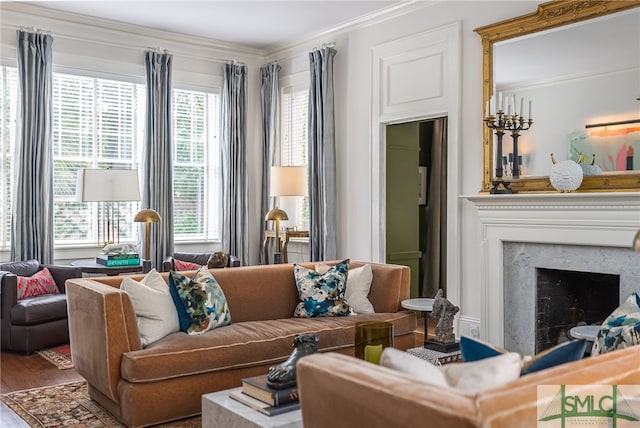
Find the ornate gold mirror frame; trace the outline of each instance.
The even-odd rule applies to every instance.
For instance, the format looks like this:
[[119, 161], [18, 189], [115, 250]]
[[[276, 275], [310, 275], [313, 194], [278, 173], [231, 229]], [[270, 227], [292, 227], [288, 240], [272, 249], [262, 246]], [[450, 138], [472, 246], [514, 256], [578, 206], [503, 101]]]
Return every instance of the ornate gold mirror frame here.
[[[474, 31], [482, 37], [483, 59], [483, 107], [489, 101], [492, 95], [493, 81], [493, 59], [494, 43], [602, 16], [631, 8], [640, 7], [640, 0], [609, 1], [605, 0], [558, 0], [541, 4], [536, 12], [475, 29]], [[640, 173], [626, 173], [609, 173], [598, 176], [585, 176], [578, 191], [640, 191]], [[491, 129], [483, 125], [484, 130], [483, 145], [483, 178], [481, 192], [487, 192], [491, 189], [494, 176], [493, 143], [494, 138]], [[527, 177], [511, 180], [511, 189], [515, 192], [555, 192], [556, 190], [552, 187], [548, 175], [537, 177]]]

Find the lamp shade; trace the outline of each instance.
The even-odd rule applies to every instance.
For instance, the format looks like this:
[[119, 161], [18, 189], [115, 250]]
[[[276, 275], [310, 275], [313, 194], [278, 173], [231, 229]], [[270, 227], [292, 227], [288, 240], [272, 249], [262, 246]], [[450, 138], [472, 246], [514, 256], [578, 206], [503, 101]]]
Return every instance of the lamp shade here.
[[97, 201], [101, 202], [114, 201], [140, 201], [140, 189], [138, 177], [138, 171], [133, 169], [82, 169], [78, 171], [76, 191], [76, 200], [83, 202], [92, 202]]
[[272, 166], [270, 172], [270, 196], [303, 196], [307, 195], [307, 168], [304, 166]]
[[144, 209], [139, 211], [134, 218], [134, 222], [149, 223], [155, 223], [160, 222], [161, 219], [159, 215], [155, 210], [151, 209]]

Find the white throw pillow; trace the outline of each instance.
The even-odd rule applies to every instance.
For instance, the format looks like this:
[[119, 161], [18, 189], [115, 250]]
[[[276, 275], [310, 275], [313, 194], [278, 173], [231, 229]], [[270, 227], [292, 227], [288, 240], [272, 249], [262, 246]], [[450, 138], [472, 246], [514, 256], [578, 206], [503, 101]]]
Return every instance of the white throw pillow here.
[[397, 370], [421, 381], [437, 386], [451, 387], [469, 394], [476, 394], [482, 390], [501, 385], [519, 378], [521, 370], [521, 361], [519, 353], [507, 353], [474, 362], [464, 363], [454, 363], [439, 367], [408, 353], [392, 348], [384, 348], [381, 358], [380, 365]]
[[177, 311], [170, 294], [168, 285], [157, 270], [153, 269], [139, 282], [135, 281], [128, 277], [123, 278], [120, 288], [130, 296], [136, 316], [142, 345], [146, 346], [169, 334], [180, 330]]
[[[370, 263], [360, 267], [349, 269], [348, 274], [344, 298], [356, 314], [365, 313], [376, 313], [368, 297], [373, 277]], [[331, 266], [322, 263], [318, 263], [315, 270], [320, 273], [326, 273]]]

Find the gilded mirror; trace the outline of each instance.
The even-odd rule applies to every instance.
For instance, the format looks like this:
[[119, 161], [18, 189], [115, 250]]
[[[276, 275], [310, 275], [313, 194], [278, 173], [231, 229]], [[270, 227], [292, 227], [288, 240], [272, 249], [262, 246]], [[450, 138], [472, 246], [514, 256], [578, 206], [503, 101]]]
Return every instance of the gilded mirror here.
[[[593, 125], [593, 118], [603, 118], [594, 122], [614, 122], [618, 111], [624, 111], [623, 118], [631, 120], [636, 131], [640, 130], [640, 100], [636, 100], [640, 95], [638, 88], [640, 68], [638, 61], [639, 43], [635, 37], [630, 38], [632, 55], [626, 55], [621, 47], [625, 32], [621, 31], [617, 36], [596, 26], [610, 20], [615, 29], [613, 18], [622, 15], [633, 15], [621, 18], [637, 27], [635, 20], [640, 20], [640, 0], [618, 1], [561, 0], [541, 4], [536, 12], [479, 28], [475, 30], [482, 38], [483, 56], [483, 106], [498, 95], [498, 91], [509, 91], [496, 85], [497, 79], [510, 80], [514, 88], [528, 77], [522, 76], [535, 68], [548, 75], [538, 74], [536, 83], [528, 86], [545, 87], [551, 98], [542, 102], [534, 97], [532, 134], [521, 134], [521, 153], [525, 159], [522, 166], [524, 172], [517, 179], [504, 177], [505, 181], [510, 181], [513, 192], [555, 192], [548, 177], [548, 171], [551, 167], [550, 152], [558, 151], [568, 153], [572, 147], [567, 141], [578, 140], [585, 133], [585, 125]], [[615, 84], [622, 87], [623, 96], [615, 95], [617, 99], [624, 98], [624, 106], [607, 107], [601, 95], [575, 97], [574, 102], [593, 105], [605, 110], [611, 116], [589, 115], [584, 119], [580, 131], [573, 123], [569, 130], [558, 129], [557, 122], [568, 122], [573, 110], [560, 106], [565, 97], [553, 97], [556, 82], [570, 80], [566, 77], [572, 74], [572, 79], [584, 81], [586, 75], [598, 75], [600, 79], [609, 83], [605, 91], [608, 95], [614, 93], [610, 83], [620, 78], [621, 70], [578, 70], [588, 62], [571, 56], [581, 49], [565, 40], [574, 27], [581, 31], [599, 35], [582, 50], [588, 54], [584, 57], [597, 58], [603, 67], [619, 60], [624, 72], [632, 72], [631, 85]], [[578, 191], [640, 191], [640, 164], [621, 172], [608, 167], [617, 160], [610, 155], [599, 156], [604, 172], [600, 175], [585, 176]], [[484, 125], [483, 151], [483, 178], [481, 192], [489, 192], [495, 179], [496, 157], [494, 132]], [[527, 48], [541, 42], [544, 36], [546, 45], [565, 45], [566, 58], [557, 55], [553, 60], [550, 52], [529, 52]], [[599, 45], [610, 33], [619, 40], [615, 49]], [[504, 134], [503, 151], [505, 162], [512, 140]], [[502, 62], [498, 71], [496, 61], [502, 54], [514, 59], [511, 64]], [[509, 65], [518, 75], [503, 79], [505, 64]], [[557, 121], [550, 120], [540, 113], [540, 108], [544, 112], [554, 111]], [[562, 61], [572, 65], [578, 71], [569, 71], [561, 66]], [[528, 55], [536, 61], [526, 66], [521, 62]], [[511, 105], [523, 104], [519, 94], [517, 101]], [[573, 33], [572, 37], [588, 40], [586, 36], [577, 36]], [[526, 52], [520, 59], [514, 54]], [[592, 153], [584, 153], [586, 160]], [[545, 147], [542, 141], [552, 145]], [[613, 58], [617, 53], [620, 58]], [[526, 90], [521, 94], [526, 97]]]

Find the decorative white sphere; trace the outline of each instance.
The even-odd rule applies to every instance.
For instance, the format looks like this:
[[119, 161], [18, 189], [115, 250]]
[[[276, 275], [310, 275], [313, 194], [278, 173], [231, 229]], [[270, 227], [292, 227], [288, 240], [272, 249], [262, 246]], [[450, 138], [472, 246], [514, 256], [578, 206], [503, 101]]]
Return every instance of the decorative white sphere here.
[[575, 161], [569, 160], [565, 160], [554, 164], [551, 169], [549, 176], [552, 186], [557, 190], [561, 192], [569, 192], [578, 189], [582, 182], [584, 173], [582, 168]]

